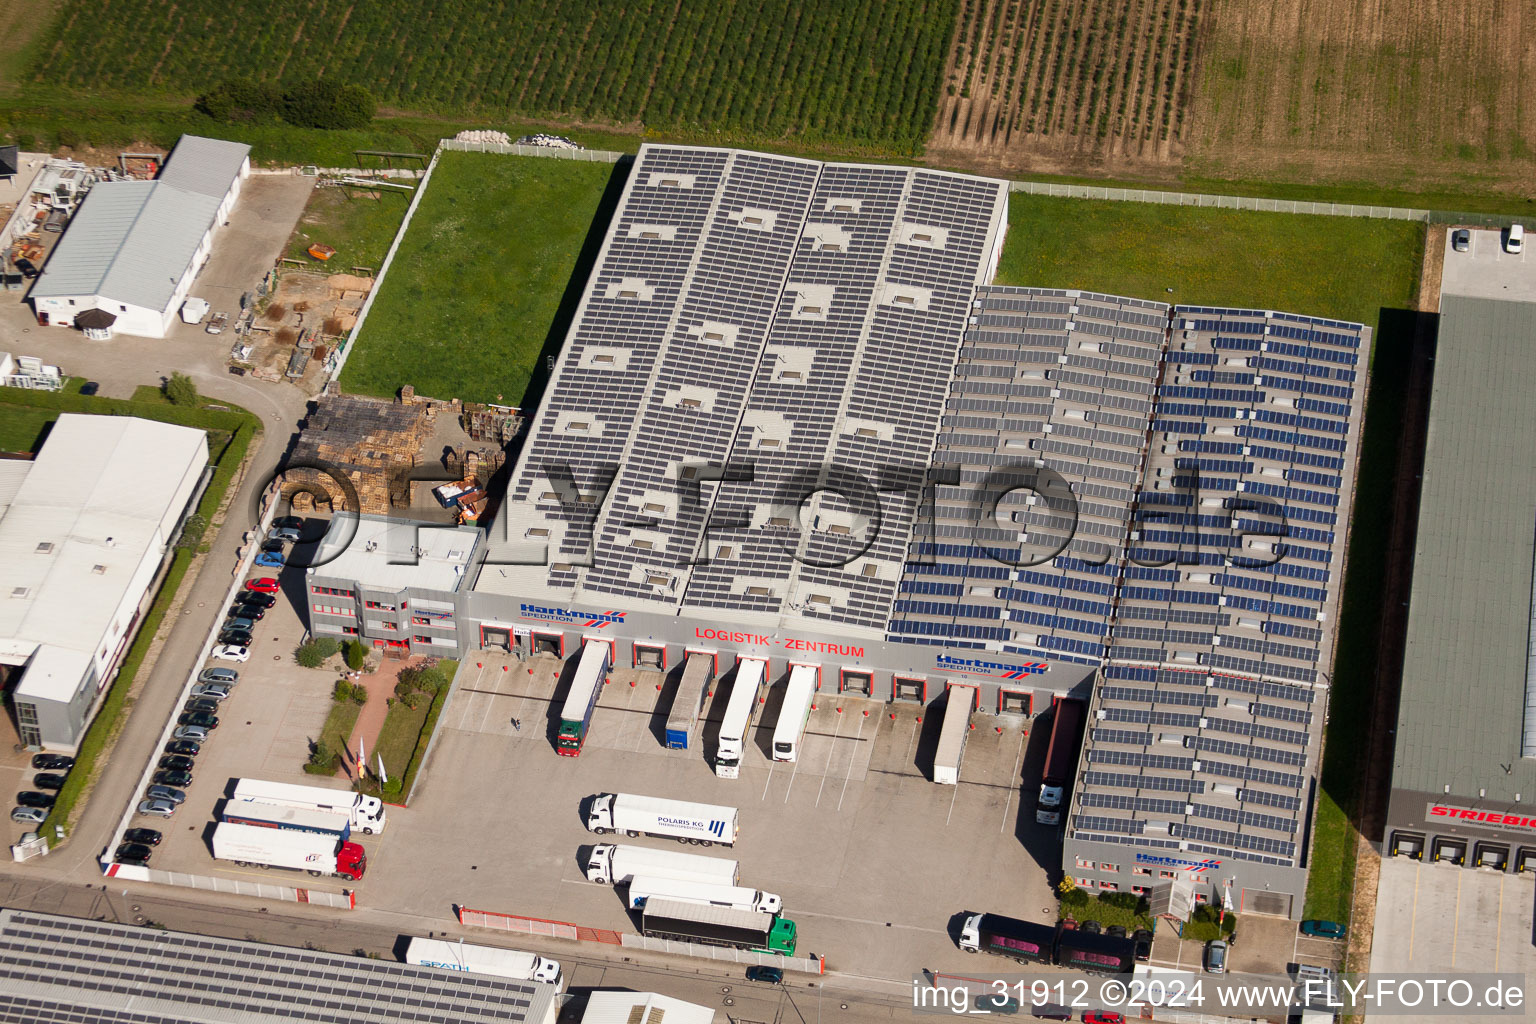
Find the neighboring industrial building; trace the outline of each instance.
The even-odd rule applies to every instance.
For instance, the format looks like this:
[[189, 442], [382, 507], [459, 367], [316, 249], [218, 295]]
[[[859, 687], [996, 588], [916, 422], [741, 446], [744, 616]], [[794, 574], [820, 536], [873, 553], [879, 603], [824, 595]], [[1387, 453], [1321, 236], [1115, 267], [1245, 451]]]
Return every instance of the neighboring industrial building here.
[[250, 1024], [257, 1021], [302, 1021], [308, 1024], [554, 1024], [558, 1014], [558, 990], [554, 985], [243, 940], [210, 937], [170, 930], [6, 909], [0, 911], [0, 1024]]
[[170, 548], [202, 490], [208, 465], [206, 435], [199, 430], [129, 417], [62, 414], [53, 425], [35, 461], [0, 461], [0, 664], [10, 695], [20, 742], [28, 748], [73, 751], [134, 635]]
[[635, 1021], [644, 1024], [713, 1024], [715, 1013], [714, 1009], [654, 993], [640, 993], [625, 991], [599, 991], [590, 992], [581, 1020], [581, 1024], [630, 1024]]
[[1536, 331], [1536, 304], [1442, 294], [1418, 523], [1386, 834], [1387, 853], [1504, 871], [1536, 869], [1536, 506], [1536, 402], [1536, 373], [1527, 354]]
[[196, 276], [210, 254], [216, 228], [225, 222], [250, 171], [248, 145], [187, 135], [182, 137], [154, 181], [109, 181], [96, 183], [69, 223], [29, 294], [40, 324], [76, 327], [101, 340], [117, 333], [156, 338], [165, 337]]
[[468, 572], [485, 534], [472, 527], [441, 526], [346, 512], [335, 515], [307, 573], [311, 633], [341, 639], [357, 638], [379, 649], [456, 658], [464, 651], [456, 618], [459, 594], [467, 588]]

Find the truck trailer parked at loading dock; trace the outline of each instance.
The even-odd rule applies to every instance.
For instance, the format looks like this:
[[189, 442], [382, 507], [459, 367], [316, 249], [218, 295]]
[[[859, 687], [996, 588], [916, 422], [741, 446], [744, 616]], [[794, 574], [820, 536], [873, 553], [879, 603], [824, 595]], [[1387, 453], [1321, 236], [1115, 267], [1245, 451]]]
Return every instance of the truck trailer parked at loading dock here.
[[590, 881], [615, 885], [628, 884], [636, 877], [658, 877], [696, 881], [735, 886], [740, 879], [737, 861], [686, 853], [600, 843], [592, 849], [587, 862], [587, 876]]
[[264, 803], [255, 801], [233, 799], [226, 802], [219, 816], [222, 822], [270, 828], [309, 832], [333, 836], [344, 841], [350, 838], [351, 830], [350, 816], [344, 812]]
[[956, 785], [965, 745], [970, 731], [970, 717], [977, 703], [978, 689], [975, 685], [951, 682], [949, 686], [944, 717], [933, 767], [933, 781], [939, 784]]
[[744, 887], [708, 882], [648, 876], [635, 876], [629, 881], [627, 902], [630, 909], [641, 909], [651, 899], [677, 900], [775, 914], [782, 910], [782, 900], [779, 895]]
[[714, 677], [714, 654], [701, 652], [689, 652], [664, 730], [665, 744], [668, 749], [687, 749], [690, 735], [701, 713]]
[[213, 856], [217, 859], [232, 861], [243, 866], [276, 867], [306, 871], [317, 877], [330, 875], [359, 881], [366, 871], [366, 853], [360, 845], [322, 834], [250, 825], [222, 823], [216, 826], [212, 839]]
[[672, 900], [655, 899], [647, 902], [642, 912], [642, 933], [647, 936], [710, 945], [744, 948], [754, 951], [793, 955], [796, 943], [796, 926], [793, 921], [769, 914]]
[[715, 770], [719, 778], [738, 778], [745, 747], [746, 737], [764, 678], [766, 663], [759, 659], [741, 659], [738, 663], [730, 695], [718, 734]]
[[386, 812], [379, 798], [349, 791], [313, 786], [271, 782], [252, 779], [237, 779], [233, 795], [234, 800], [246, 800], [283, 806], [334, 811], [348, 814], [353, 830], [366, 834], [382, 832], [386, 823]]
[[483, 974], [523, 981], [537, 981], [559, 986], [562, 979], [561, 965], [556, 961], [533, 954], [516, 950], [413, 937], [407, 947], [405, 962], [412, 965]]
[[1057, 701], [1053, 713], [1053, 723], [1037, 806], [1036, 820], [1039, 824], [1056, 825], [1060, 823], [1066, 788], [1070, 782], [1078, 759], [1080, 734], [1086, 710], [1086, 703], [1080, 699], [1064, 698]]
[[593, 798], [588, 813], [587, 828], [598, 835], [621, 832], [633, 838], [642, 834], [677, 839], [681, 842], [709, 846], [715, 844], [734, 845], [739, 830], [738, 813], [735, 808], [624, 794], [599, 794]]
[[576, 670], [561, 711], [556, 744], [558, 754], [566, 756], [579, 756], [590, 728], [591, 718], [610, 668], [610, 644], [605, 640], [588, 639], [583, 643]]
[[799, 744], [812, 707], [817, 687], [818, 671], [817, 666], [805, 665], [794, 665], [791, 670], [772, 740], [773, 761], [792, 762], [797, 761]]

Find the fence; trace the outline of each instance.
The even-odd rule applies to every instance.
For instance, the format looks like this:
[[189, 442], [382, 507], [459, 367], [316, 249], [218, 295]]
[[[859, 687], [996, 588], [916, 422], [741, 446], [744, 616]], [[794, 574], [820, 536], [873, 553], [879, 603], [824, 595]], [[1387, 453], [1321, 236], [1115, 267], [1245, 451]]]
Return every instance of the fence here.
[[820, 975], [824, 973], [824, 961], [814, 957], [791, 957], [767, 953], [757, 953], [748, 950], [642, 936], [630, 933], [622, 933], [621, 938], [623, 947], [726, 961], [742, 964], [772, 966], [788, 970]]
[[491, 153], [509, 155], [544, 157], [586, 162], [616, 163], [632, 155], [611, 151], [579, 149], [575, 150], [522, 144], [466, 141], [443, 139], [438, 148], [453, 151]]
[[455, 906], [460, 925], [516, 934], [581, 941], [599, 942], [614, 945], [622, 944], [620, 934], [612, 930], [596, 929], [569, 923], [473, 909], [460, 906]]
[[350, 890], [335, 892], [194, 874], [112, 863], [106, 866], [104, 876], [114, 879], [183, 886], [200, 890], [253, 897], [260, 899], [300, 903], [344, 909], [355, 909], [355, 894]]
[[1035, 195], [1251, 211], [1419, 221], [1427, 223], [1433, 211], [1397, 207], [1316, 202], [1255, 197], [1247, 197], [1027, 181], [1011, 181], [1010, 191]]

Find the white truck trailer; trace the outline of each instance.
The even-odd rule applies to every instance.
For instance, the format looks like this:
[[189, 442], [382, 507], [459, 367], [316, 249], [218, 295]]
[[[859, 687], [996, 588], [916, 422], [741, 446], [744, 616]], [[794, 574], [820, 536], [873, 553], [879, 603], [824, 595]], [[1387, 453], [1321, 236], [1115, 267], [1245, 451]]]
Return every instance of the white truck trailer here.
[[274, 867], [306, 871], [317, 877], [328, 875], [360, 880], [366, 871], [366, 856], [362, 846], [326, 834], [242, 824], [220, 823], [215, 828], [212, 839], [213, 856], [217, 859], [231, 861], [243, 866]]
[[720, 724], [714, 770], [719, 778], [738, 778], [744, 753], [747, 734], [765, 675], [766, 663], [760, 659], [746, 658], [739, 661], [724, 715]]
[[603, 793], [592, 798], [587, 817], [587, 829], [599, 835], [622, 832], [633, 838], [643, 834], [676, 839], [684, 843], [708, 846], [718, 843], [729, 846], [734, 845], [739, 829], [737, 808], [626, 794]]
[[364, 834], [382, 832], [386, 823], [386, 813], [382, 801], [378, 798], [343, 790], [242, 778], [237, 780], [233, 796], [234, 800], [246, 800], [288, 806], [345, 812], [350, 816], [352, 828]]
[[708, 882], [734, 886], [739, 882], [739, 869], [737, 861], [685, 853], [609, 844], [600, 844], [593, 847], [587, 863], [587, 876], [590, 881], [605, 884], [627, 884], [635, 877], [660, 877]]
[[970, 730], [970, 718], [977, 702], [978, 688], [974, 685], [955, 682], [949, 682], [945, 712], [933, 765], [933, 781], [938, 784], [957, 785], [960, 766], [965, 746]]
[[412, 937], [406, 951], [405, 962], [412, 965], [483, 974], [523, 981], [537, 981], [559, 986], [563, 980], [559, 962], [534, 954], [515, 950], [416, 937]]
[[750, 888], [709, 882], [647, 876], [636, 876], [629, 881], [627, 902], [630, 909], [641, 909], [650, 898], [707, 904], [765, 913], [776, 914], [782, 910], [782, 900], [779, 895]]

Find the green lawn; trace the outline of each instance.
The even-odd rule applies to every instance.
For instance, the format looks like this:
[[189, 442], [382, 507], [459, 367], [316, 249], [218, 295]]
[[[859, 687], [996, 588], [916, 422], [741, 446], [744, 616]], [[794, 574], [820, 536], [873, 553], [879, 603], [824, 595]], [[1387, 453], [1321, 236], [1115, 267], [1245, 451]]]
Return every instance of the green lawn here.
[[408, 383], [422, 396], [521, 405], [533, 382], [542, 378], [541, 353], [558, 351], [621, 184], [623, 171], [611, 165], [548, 159], [444, 152], [342, 373], [341, 383], [346, 391], [388, 397]]
[[[283, 255], [289, 258], [301, 260], [319, 270], [349, 274], [354, 266], [379, 269], [399, 227], [414, 193], [400, 189], [382, 188], [377, 199], [360, 192], [339, 187], [315, 189]], [[335, 256], [323, 264], [309, 256], [306, 250], [314, 243], [327, 244], [336, 250]]]
[[382, 756], [387, 775], [391, 783], [398, 786], [404, 775], [428, 715], [431, 704], [431, 699], [424, 695], [414, 710], [403, 702], [397, 702], [390, 708], [373, 748], [367, 752], [371, 771], [376, 772], [378, 760]]
[[1249, 212], [1032, 196], [1016, 193], [1010, 196], [1009, 234], [997, 278], [997, 283], [1088, 290], [1174, 303], [1270, 309], [1377, 324], [1379, 308], [1410, 306], [1416, 293], [1424, 226], [1410, 222]]
[[336, 754], [351, 750], [349, 743], [350, 737], [361, 710], [360, 706], [351, 701], [333, 702], [322, 726], [317, 742], [323, 745]]
[[35, 453], [39, 446], [38, 441], [57, 416], [57, 412], [31, 408], [0, 405], [0, 451], [18, 453]]

